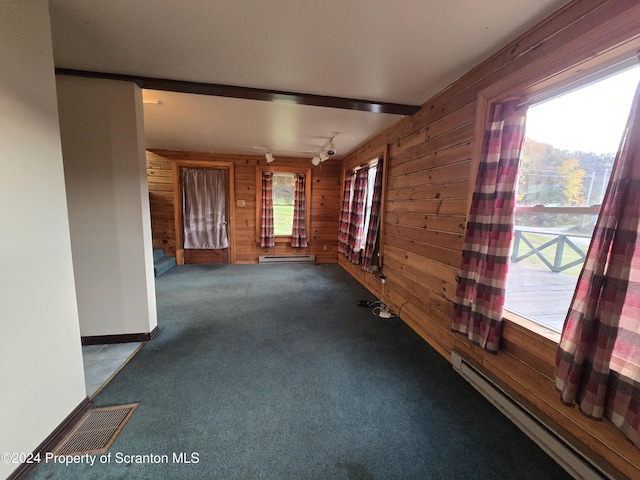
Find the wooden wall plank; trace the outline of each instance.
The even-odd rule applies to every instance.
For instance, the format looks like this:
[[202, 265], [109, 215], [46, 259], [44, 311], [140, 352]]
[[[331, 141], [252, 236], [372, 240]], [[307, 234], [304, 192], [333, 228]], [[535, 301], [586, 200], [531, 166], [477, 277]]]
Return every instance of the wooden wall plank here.
[[426, 170], [422, 172], [391, 178], [388, 183], [389, 190], [402, 189], [410, 187], [430, 185], [468, 179], [471, 161], [465, 161], [436, 168]]
[[397, 225], [387, 225], [386, 232], [390, 235], [410, 240], [421, 242], [440, 247], [461, 250], [463, 242], [463, 234], [456, 234], [423, 228], [406, 227]]
[[386, 223], [391, 224], [402, 225], [410, 227], [423, 228], [428, 228], [432, 230], [447, 231], [453, 233], [464, 233], [465, 227], [465, 216], [459, 216], [432, 215], [420, 213], [387, 212]]
[[424, 129], [417, 131], [390, 145], [389, 149], [389, 153], [392, 157], [397, 155], [414, 146], [419, 145], [425, 142], [427, 138], [428, 131], [428, 127]]
[[410, 291], [419, 298], [429, 300], [437, 296], [438, 291], [441, 297], [454, 301], [452, 292], [455, 290], [454, 284], [444, 282], [439, 278], [426, 272], [420, 270], [398, 259], [391, 254], [387, 253], [385, 260], [385, 275], [393, 279], [395, 275], [396, 282], [394, 282]]
[[414, 252], [410, 252], [401, 248], [389, 244], [389, 248], [385, 250], [386, 254], [393, 257], [399, 262], [409, 265], [418, 270], [423, 272], [427, 275], [432, 275], [439, 279], [442, 285], [446, 285], [455, 286], [458, 271], [458, 267], [453, 267], [436, 260], [431, 259]]
[[467, 203], [466, 199], [435, 199], [431, 200], [423, 200], [389, 201], [386, 205], [386, 211], [393, 212], [415, 213], [424, 214], [447, 215], [465, 215]]
[[472, 146], [470, 142], [426, 154], [422, 154], [418, 151], [415, 152], [416, 157], [399, 165], [392, 164], [389, 173], [390, 178], [402, 176], [427, 170], [464, 161], [471, 161]]
[[388, 200], [414, 200], [429, 199], [452, 198], [466, 198], [469, 188], [467, 180], [458, 180], [445, 183], [414, 186], [408, 188], [396, 189], [388, 191]]
[[457, 146], [467, 144], [472, 142], [474, 133], [474, 124], [470, 123], [466, 123], [458, 127], [453, 130], [446, 135], [441, 135], [432, 139], [429, 139], [423, 143], [412, 147], [393, 157], [391, 157], [394, 165], [400, 165], [403, 163], [411, 161], [420, 156], [425, 156]]
[[[148, 184], [151, 215], [151, 225], [153, 244], [153, 248], [162, 248], [167, 255], [174, 256], [176, 251], [175, 246], [176, 241], [174, 227], [173, 187], [171, 179], [173, 174], [171, 162], [168, 160], [148, 151], [146, 158], [147, 162]], [[168, 178], [169, 182], [163, 181]]]

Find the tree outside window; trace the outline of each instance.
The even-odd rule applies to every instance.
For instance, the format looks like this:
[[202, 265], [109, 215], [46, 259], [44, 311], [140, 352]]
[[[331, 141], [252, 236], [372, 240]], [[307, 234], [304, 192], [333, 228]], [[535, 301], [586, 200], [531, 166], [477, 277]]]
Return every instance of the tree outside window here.
[[592, 234], [626, 122], [640, 74], [640, 67], [615, 74], [592, 84], [540, 104], [529, 107], [526, 120], [526, 137], [521, 156], [521, 167], [517, 191], [516, 219], [511, 263], [507, 280], [506, 309], [559, 333], [562, 328]]

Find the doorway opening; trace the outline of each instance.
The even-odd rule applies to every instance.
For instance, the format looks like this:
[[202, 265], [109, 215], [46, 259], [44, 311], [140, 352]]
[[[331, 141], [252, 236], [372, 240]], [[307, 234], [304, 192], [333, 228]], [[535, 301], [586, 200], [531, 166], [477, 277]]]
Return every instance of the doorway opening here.
[[176, 257], [178, 264], [223, 264], [234, 263], [233, 240], [233, 233], [230, 227], [234, 212], [230, 199], [233, 198], [233, 165], [226, 162], [203, 162], [190, 161], [176, 163], [174, 173], [176, 187], [174, 200], [177, 248]]

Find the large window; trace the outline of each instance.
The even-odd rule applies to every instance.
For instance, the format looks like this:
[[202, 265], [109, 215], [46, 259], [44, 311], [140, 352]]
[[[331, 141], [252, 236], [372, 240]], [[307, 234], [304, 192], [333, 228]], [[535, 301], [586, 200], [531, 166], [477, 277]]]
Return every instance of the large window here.
[[381, 224], [383, 224], [381, 207], [383, 203], [384, 161], [383, 157], [378, 157], [367, 163], [345, 172], [338, 244], [338, 251], [344, 255], [353, 263], [361, 265], [364, 270], [371, 271], [376, 271], [380, 264], [379, 252]]
[[311, 185], [311, 169], [304, 169], [288, 166], [258, 165], [256, 171], [256, 240], [263, 246], [273, 246], [277, 243], [290, 243], [295, 247], [306, 247], [310, 221]]
[[[371, 217], [371, 211], [376, 173], [378, 168], [376, 160], [375, 163], [368, 168], [365, 194], [363, 228], [358, 230], [355, 240], [355, 250], [362, 250], [365, 246], [366, 238], [370, 223]], [[353, 200], [353, 187], [350, 192], [350, 196]], [[353, 172], [354, 179], [357, 172]]]
[[511, 260], [507, 282], [506, 309], [556, 332], [561, 332], [594, 227], [640, 75], [640, 68], [635, 67], [615, 74], [561, 96], [529, 107], [526, 119], [526, 137], [521, 157], [521, 168], [517, 192], [516, 220]]
[[274, 232], [276, 237], [291, 236], [292, 232], [294, 211], [295, 189], [296, 178], [294, 173], [285, 172], [279, 173], [277, 172], [273, 174], [273, 214]]

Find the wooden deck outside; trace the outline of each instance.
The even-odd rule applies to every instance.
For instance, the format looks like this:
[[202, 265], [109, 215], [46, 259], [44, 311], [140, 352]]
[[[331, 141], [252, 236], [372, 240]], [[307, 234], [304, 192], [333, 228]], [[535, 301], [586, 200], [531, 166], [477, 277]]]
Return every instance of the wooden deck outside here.
[[555, 331], [561, 332], [570, 303], [572, 299], [578, 277], [559, 273], [554, 273], [548, 270], [512, 263], [509, 268], [506, 299], [506, 308], [522, 316], [526, 317]]

